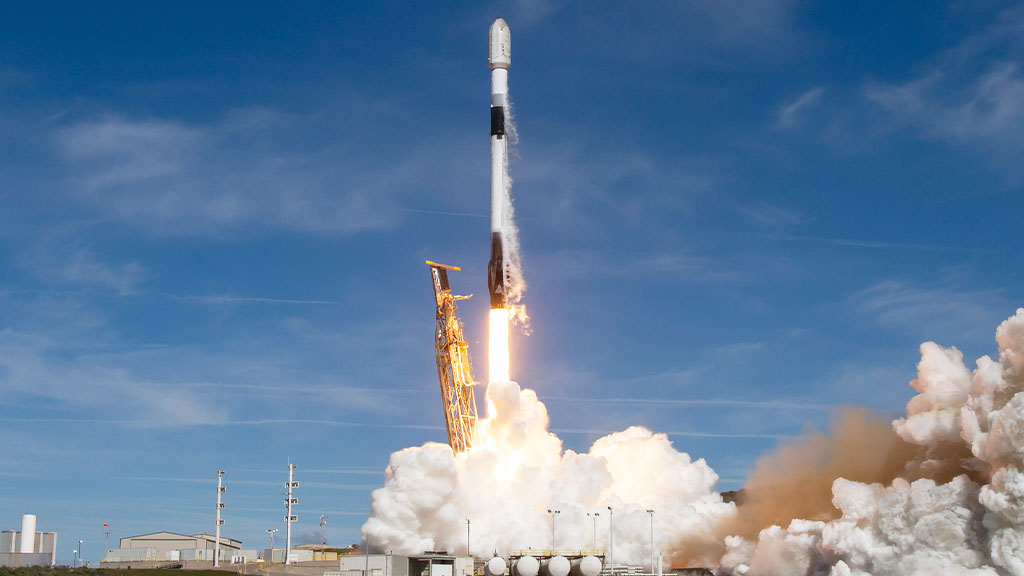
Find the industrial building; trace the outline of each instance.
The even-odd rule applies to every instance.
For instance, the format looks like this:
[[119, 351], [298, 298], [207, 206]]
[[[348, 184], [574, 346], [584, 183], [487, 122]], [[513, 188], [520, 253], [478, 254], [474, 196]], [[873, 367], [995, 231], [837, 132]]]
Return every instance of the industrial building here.
[[0, 566], [6, 567], [41, 566], [54, 566], [56, 562], [56, 550], [57, 532], [36, 532], [36, 515], [27, 515], [22, 516], [22, 527], [20, 531], [8, 530], [0, 532]]
[[407, 556], [387, 554], [372, 554], [368, 555], [346, 555], [339, 559], [339, 573], [325, 572], [323, 576], [474, 576], [474, 559], [470, 557], [461, 557], [442, 554], [430, 554], [418, 556]]
[[[217, 539], [212, 535], [202, 532], [190, 536], [166, 531], [162, 531], [123, 538], [120, 539], [120, 548], [107, 550], [105, 557], [100, 564], [106, 567], [159, 567], [179, 564], [183, 567], [190, 563], [197, 567], [213, 562]], [[241, 541], [221, 536], [220, 541], [220, 562], [228, 563], [254, 562], [257, 558], [257, 550], [243, 550]]]

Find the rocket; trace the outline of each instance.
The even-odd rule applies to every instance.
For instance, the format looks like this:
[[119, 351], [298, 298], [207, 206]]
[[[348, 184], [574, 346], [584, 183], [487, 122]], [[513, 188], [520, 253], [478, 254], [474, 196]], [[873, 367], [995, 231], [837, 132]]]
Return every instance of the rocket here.
[[497, 18], [492, 24], [489, 31], [488, 57], [491, 76], [490, 133], [491, 167], [491, 237], [490, 258], [488, 266], [488, 287], [491, 309], [502, 309], [507, 307], [508, 274], [504, 260], [504, 241], [502, 231], [504, 216], [504, 199], [508, 182], [507, 165], [508, 141], [505, 130], [505, 113], [508, 102], [508, 70], [510, 66], [511, 39], [508, 24], [501, 18]]

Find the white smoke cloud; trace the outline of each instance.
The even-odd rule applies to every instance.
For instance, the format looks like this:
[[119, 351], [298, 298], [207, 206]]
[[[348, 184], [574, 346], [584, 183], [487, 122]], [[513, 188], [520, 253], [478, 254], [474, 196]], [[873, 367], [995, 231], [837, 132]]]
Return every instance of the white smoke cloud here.
[[[899, 454], [893, 473], [883, 481], [862, 482], [839, 477], [832, 481], [832, 508], [822, 516], [763, 527], [754, 539], [718, 533], [744, 525], [744, 508], [725, 503], [714, 490], [718, 477], [708, 465], [674, 449], [666, 436], [637, 426], [598, 439], [586, 454], [562, 449], [562, 442], [548, 430], [548, 412], [535, 393], [512, 382], [493, 382], [487, 389], [488, 418], [481, 421], [483, 445], [455, 457], [447, 445], [433, 443], [393, 453], [387, 472], [387, 484], [373, 493], [372, 512], [362, 531], [371, 548], [412, 554], [432, 549], [466, 551], [466, 518], [472, 521], [471, 553], [483, 556], [552, 547], [552, 517], [546, 510], [555, 509], [555, 548], [576, 550], [605, 549], [608, 542], [608, 506], [614, 510], [615, 563], [647, 565], [651, 557], [650, 527], [654, 523], [653, 553], [664, 555], [669, 566], [718, 565], [719, 574], [746, 576], [1024, 576], [1024, 311], [1023, 307], [997, 328], [998, 360], [985, 356], [969, 371], [959, 350], [923, 343], [917, 377], [910, 384], [918, 393], [908, 402], [906, 416], [891, 423], [903, 447], [879, 442], [876, 434], [845, 434], [831, 446], [860, 458], [873, 447], [894, 452], [876, 455], [879, 461]], [[859, 437], [862, 446], [846, 446]], [[588, 513], [601, 513], [599, 524]]]
[[[586, 454], [562, 449], [562, 442], [548, 431], [548, 413], [534, 392], [511, 382], [496, 382], [487, 387], [488, 418], [481, 421], [482, 445], [455, 457], [447, 444], [430, 443], [393, 453], [386, 474], [386, 485], [373, 493], [371, 515], [361, 531], [370, 548], [410, 554], [439, 549], [466, 552], [466, 519], [470, 519], [471, 552], [483, 556], [529, 549], [551, 549], [552, 517], [546, 510], [560, 510], [555, 519], [555, 548], [562, 550], [583, 550], [608, 549], [608, 525], [614, 517], [614, 558], [617, 563], [648, 564], [651, 556], [651, 517], [645, 510], [654, 510], [654, 551], [666, 554], [668, 561], [715, 563], [723, 548], [712, 532], [715, 521], [735, 511], [714, 489], [718, 477], [703, 460], [693, 461], [687, 454], [676, 451], [666, 436], [637, 426], [599, 439]], [[702, 543], [695, 552], [671, 552], [689, 541]]]
[[[726, 539], [727, 549], [720, 565], [724, 573], [749, 576], [793, 575], [866, 576], [951, 575], [1024, 576], [1024, 356], [1024, 307], [997, 328], [998, 360], [982, 356], [973, 372], [968, 370], [958, 349], [923, 343], [917, 377], [911, 384], [918, 393], [908, 404], [906, 417], [893, 421], [893, 428], [905, 441], [921, 446], [918, 456], [906, 463], [907, 476], [940, 469], [960, 471], [946, 482], [927, 477], [910, 480], [898, 477], [886, 485], [838, 479], [832, 485], [833, 502], [839, 518], [819, 523], [795, 520], [786, 528], [771, 526], [760, 531], [756, 542], [733, 536]], [[961, 447], [953, 451], [942, 449], [950, 446]]]
[[511, 320], [520, 326], [525, 333], [530, 333], [529, 317], [522, 299], [527, 286], [524, 275], [517, 226], [515, 222], [512, 189], [513, 180], [510, 175], [510, 158], [514, 158], [517, 154], [518, 135], [514, 118], [512, 100], [508, 99], [505, 110], [505, 125], [508, 141], [508, 152], [504, 160], [506, 177], [502, 211], [503, 219], [502, 223], [503, 257], [508, 277], [507, 289], [508, 305]]

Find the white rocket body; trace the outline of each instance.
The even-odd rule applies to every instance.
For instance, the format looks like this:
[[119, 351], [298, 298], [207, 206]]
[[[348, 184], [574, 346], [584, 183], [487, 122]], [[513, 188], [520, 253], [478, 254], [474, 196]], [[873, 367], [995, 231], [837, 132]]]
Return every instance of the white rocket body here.
[[505, 308], [507, 304], [507, 271], [504, 261], [505, 242], [502, 233], [504, 214], [504, 198], [508, 183], [507, 166], [508, 140], [505, 128], [506, 113], [508, 106], [508, 70], [510, 66], [511, 40], [508, 25], [501, 17], [492, 22], [489, 32], [488, 52], [491, 75], [491, 121], [490, 138], [491, 160], [491, 250], [488, 268], [488, 286], [491, 308]]

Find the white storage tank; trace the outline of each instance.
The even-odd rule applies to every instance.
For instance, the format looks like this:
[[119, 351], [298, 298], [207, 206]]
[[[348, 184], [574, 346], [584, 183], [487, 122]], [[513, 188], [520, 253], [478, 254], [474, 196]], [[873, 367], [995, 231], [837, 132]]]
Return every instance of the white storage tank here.
[[19, 552], [25, 554], [30, 554], [35, 552], [36, 518], [36, 516], [31, 514], [25, 514], [22, 518]]
[[556, 555], [541, 562], [540, 572], [541, 576], [568, 576], [570, 569], [570, 563], [568, 559], [560, 555]]
[[486, 576], [504, 576], [507, 568], [507, 562], [502, 558], [497, 556], [488, 560], [484, 565], [484, 572]]
[[537, 576], [540, 568], [540, 563], [535, 557], [528, 555], [527, 556], [523, 556], [516, 560], [513, 567], [514, 576]]
[[589, 555], [572, 560], [570, 572], [571, 576], [597, 576], [601, 573], [602, 565], [601, 560], [594, 556]]

